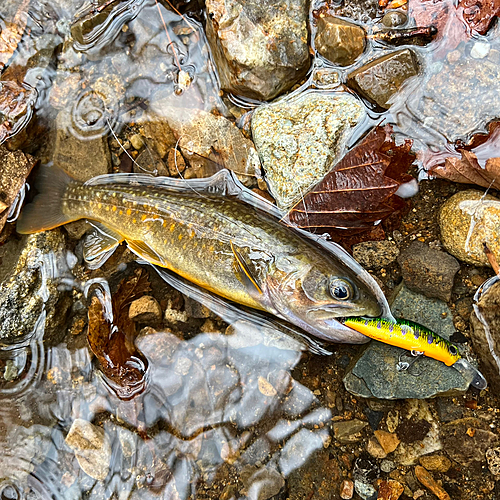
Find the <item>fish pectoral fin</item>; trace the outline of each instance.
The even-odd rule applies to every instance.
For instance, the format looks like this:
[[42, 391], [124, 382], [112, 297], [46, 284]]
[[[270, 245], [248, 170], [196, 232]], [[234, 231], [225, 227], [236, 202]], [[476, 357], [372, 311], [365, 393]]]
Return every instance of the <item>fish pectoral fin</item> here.
[[102, 224], [97, 222], [90, 222], [94, 227], [94, 229], [86, 235], [83, 244], [83, 257], [88, 266], [92, 269], [97, 269], [104, 263], [124, 239], [120, 234], [108, 228]]
[[166, 263], [151, 247], [144, 242], [140, 240], [128, 240], [127, 238], [126, 242], [131, 251], [148, 262], [162, 267], [166, 267]]
[[245, 261], [245, 259], [242, 254], [231, 241], [230, 243], [232, 251], [235, 257], [236, 261], [240, 274], [243, 283], [247, 285], [252, 291], [256, 290], [260, 294], [264, 294], [261, 288], [257, 282]]

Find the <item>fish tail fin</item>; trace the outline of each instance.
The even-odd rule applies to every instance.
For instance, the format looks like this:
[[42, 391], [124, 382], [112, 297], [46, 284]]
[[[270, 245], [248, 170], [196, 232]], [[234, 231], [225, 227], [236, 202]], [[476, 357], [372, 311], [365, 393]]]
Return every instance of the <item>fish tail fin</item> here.
[[24, 207], [17, 221], [16, 228], [17, 232], [23, 234], [33, 233], [55, 228], [76, 219], [71, 218], [64, 214], [62, 205], [67, 187], [79, 183], [63, 170], [52, 166], [50, 167], [43, 167], [38, 174], [35, 186], [38, 192], [33, 201]]

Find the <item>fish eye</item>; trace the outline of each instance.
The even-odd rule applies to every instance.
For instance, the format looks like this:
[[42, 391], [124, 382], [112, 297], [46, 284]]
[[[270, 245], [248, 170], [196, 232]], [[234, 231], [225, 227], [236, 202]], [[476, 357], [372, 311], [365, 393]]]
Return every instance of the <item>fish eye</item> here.
[[450, 345], [449, 347], [449, 351], [452, 355], [456, 355], [458, 353], [457, 349], [454, 345]]
[[350, 283], [344, 280], [340, 279], [333, 279], [330, 284], [330, 293], [332, 297], [341, 300], [347, 300], [353, 297], [354, 293], [353, 287]]

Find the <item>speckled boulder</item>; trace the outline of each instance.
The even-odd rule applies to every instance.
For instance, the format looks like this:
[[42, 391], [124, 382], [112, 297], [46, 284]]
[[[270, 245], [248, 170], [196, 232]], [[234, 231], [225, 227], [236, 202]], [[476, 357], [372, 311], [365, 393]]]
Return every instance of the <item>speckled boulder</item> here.
[[365, 116], [364, 108], [358, 100], [349, 94], [327, 94], [319, 92], [308, 92], [298, 97], [257, 108], [251, 122], [253, 138], [263, 166], [269, 188], [279, 207], [285, 210], [292, 206], [315, 184], [322, 179], [327, 172], [344, 155], [346, 142], [351, 135], [353, 129]]
[[303, 0], [268, 0], [264, 2], [253, 0], [206, 0], [207, 19], [206, 28], [207, 36], [218, 71], [222, 88], [227, 91], [262, 100], [269, 100], [288, 89], [305, 74], [309, 66], [308, 32], [307, 25], [307, 2]]
[[454, 195], [442, 206], [439, 217], [439, 221], [441, 233], [441, 240], [447, 251], [462, 261], [476, 265], [486, 266], [490, 265], [484, 250], [485, 243], [500, 263], [500, 200], [490, 195], [485, 196], [483, 192], [474, 190], [467, 190]]

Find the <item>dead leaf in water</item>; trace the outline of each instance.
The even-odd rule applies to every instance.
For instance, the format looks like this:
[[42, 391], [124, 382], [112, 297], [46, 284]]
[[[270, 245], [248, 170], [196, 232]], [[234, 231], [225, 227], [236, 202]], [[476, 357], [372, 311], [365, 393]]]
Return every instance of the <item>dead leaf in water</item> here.
[[453, 182], [469, 184], [474, 184], [486, 188], [492, 187], [496, 189], [500, 189], [500, 158], [491, 158], [486, 161], [484, 168], [482, 168], [476, 156], [472, 151], [461, 150], [461, 158], [453, 157], [446, 158], [444, 165], [439, 165], [435, 166], [428, 171], [430, 175], [445, 179]]
[[137, 350], [134, 343], [137, 334], [135, 323], [129, 319], [128, 313], [131, 302], [150, 291], [150, 285], [147, 273], [139, 268], [132, 277], [121, 282], [116, 292], [111, 299], [112, 313], [110, 318], [105, 306], [97, 295], [93, 296], [88, 313], [88, 340], [90, 348], [99, 361], [101, 369], [110, 384], [120, 398], [127, 399], [134, 396], [143, 386], [147, 362]]
[[396, 146], [391, 136], [393, 129], [389, 126], [375, 128], [356, 146], [305, 196], [303, 200], [294, 206], [284, 220], [302, 228], [321, 228], [345, 230], [369, 230], [381, 220], [392, 214], [397, 207], [402, 208], [404, 202], [401, 198], [394, 196], [400, 185], [412, 179], [407, 173], [415, 157], [410, 153], [412, 142], [407, 139], [401, 146]]

